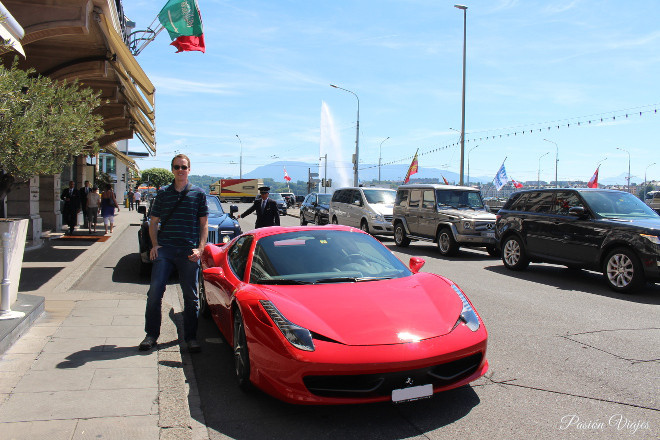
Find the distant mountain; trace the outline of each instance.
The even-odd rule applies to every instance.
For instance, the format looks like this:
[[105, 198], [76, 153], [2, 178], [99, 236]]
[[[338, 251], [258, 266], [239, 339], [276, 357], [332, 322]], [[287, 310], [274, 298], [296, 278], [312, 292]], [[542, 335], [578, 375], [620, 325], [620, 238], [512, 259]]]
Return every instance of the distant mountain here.
[[[308, 172], [317, 173], [323, 178], [323, 166], [319, 172], [319, 167], [317, 163], [311, 163], [291, 161], [279, 161], [267, 165], [261, 166], [247, 173], [242, 174], [244, 178], [270, 178], [278, 182], [284, 182], [284, 167], [291, 178], [293, 182], [302, 181], [308, 181]], [[420, 167], [419, 172], [412, 176], [413, 179], [436, 179], [442, 182], [442, 175], [451, 183], [459, 181], [459, 174], [449, 171], [436, 168]], [[381, 180], [386, 181], [390, 181], [403, 180], [408, 170], [409, 165], [400, 164], [402, 165], [389, 165], [381, 167]], [[378, 179], [378, 166], [371, 164], [360, 164], [359, 177], [361, 181], [370, 181]], [[474, 176], [470, 176], [470, 182], [487, 182], [492, 181], [492, 177]], [[333, 170], [328, 169], [328, 178], [336, 178], [333, 174]], [[347, 173], [352, 180], [352, 169]]]

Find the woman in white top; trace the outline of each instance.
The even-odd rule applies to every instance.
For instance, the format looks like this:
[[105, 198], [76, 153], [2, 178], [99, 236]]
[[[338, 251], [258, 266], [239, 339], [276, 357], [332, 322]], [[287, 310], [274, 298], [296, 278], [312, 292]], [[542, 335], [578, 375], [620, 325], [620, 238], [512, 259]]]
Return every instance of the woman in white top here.
[[86, 214], [88, 219], [89, 232], [96, 232], [97, 215], [100, 209], [100, 195], [98, 192], [98, 187], [94, 186], [87, 196], [87, 210]]

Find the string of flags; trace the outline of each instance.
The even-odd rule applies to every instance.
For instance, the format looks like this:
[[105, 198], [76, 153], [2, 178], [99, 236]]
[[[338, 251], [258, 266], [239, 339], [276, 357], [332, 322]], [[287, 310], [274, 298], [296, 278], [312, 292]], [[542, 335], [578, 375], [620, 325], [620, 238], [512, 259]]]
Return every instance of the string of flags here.
[[[660, 103], [640, 107], [568, 119], [543, 123], [538, 123], [521, 126], [505, 133], [501, 133], [478, 137], [466, 138], [464, 143], [475, 142], [480, 142], [511, 137], [533, 134], [556, 129], [581, 127], [590, 126], [596, 124], [630, 118], [634, 116], [657, 115], [657, 111]], [[419, 148], [414, 156], [422, 156], [460, 146], [460, 142], [455, 142], [419, 153]], [[408, 157], [381, 163], [381, 166], [397, 164], [409, 160], [409, 155]], [[364, 167], [359, 169], [368, 169], [380, 166], [376, 164]], [[494, 129], [487, 132], [494, 132], [511, 129]]]

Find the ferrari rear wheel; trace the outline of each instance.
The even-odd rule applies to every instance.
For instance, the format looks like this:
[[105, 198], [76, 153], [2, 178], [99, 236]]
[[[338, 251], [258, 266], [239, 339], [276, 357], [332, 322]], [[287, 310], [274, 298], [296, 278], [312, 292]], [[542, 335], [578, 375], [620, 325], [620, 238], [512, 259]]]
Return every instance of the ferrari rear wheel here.
[[198, 309], [199, 314], [205, 318], [209, 318], [211, 316], [210, 309], [207, 302], [201, 266], [198, 271], [199, 272], [198, 281], [198, 305], [199, 311]]
[[236, 307], [234, 317], [233, 347], [235, 366], [235, 371], [239, 386], [243, 391], [247, 391], [251, 389], [250, 378], [250, 363], [247, 342], [245, 333], [245, 329], [240, 310]]

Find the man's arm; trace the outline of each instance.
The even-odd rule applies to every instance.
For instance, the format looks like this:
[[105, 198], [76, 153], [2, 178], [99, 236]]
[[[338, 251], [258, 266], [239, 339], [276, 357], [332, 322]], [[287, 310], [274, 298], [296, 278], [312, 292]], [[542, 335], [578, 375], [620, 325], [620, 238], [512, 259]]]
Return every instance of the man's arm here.
[[150, 253], [150, 259], [155, 260], [158, 255], [158, 247], [159, 249], [157, 234], [158, 236], [158, 227], [160, 219], [161, 218], [152, 216], [150, 218], [149, 231], [149, 235], [151, 240], [152, 246]]
[[198, 248], [193, 249], [193, 253], [188, 257], [192, 261], [198, 261], [201, 257], [203, 251], [207, 241], [208, 233], [208, 215], [203, 217], [199, 217], [200, 227], [200, 233], [199, 244]]
[[254, 202], [253, 205], [241, 214], [238, 214], [238, 218], [243, 218], [248, 215], [252, 213], [257, 207], [258, 206], [257, 202]]

